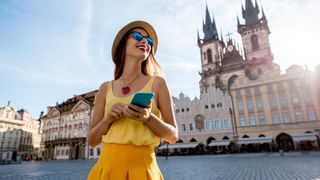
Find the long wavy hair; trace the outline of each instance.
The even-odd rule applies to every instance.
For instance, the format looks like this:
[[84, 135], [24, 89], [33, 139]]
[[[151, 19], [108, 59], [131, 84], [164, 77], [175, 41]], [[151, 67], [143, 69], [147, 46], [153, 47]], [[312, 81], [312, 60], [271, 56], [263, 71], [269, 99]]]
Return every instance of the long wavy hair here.
[[[127, 39], [133, 29], [131, 29], [123, 36], [118, 45], [115, 52], [115, 57], [113, 61], [115, 65], [114, 78], [116, 80], [120, 78], [123, 72], [124, 67], [125, 63], [125, 59], [126, 47]], [[152, 47], [151, 51], [148, 57], [142, 62], [141, 69], [142, 74], [152, 76], [159, 76], [163, 77], [165, 75], [164, 74], [160, 65], [156, 60], [154, 56], [154, 48]]]

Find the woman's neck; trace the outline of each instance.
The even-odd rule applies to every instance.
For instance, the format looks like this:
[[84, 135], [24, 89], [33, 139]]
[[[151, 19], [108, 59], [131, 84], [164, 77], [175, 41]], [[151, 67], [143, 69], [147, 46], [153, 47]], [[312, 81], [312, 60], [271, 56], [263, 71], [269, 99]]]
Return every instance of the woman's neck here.
[[138, 77], [138, 76], [142, 76], [141, 68], [141, 64], [137, 59], [133, 59], [135, 58], [128, 56], [130, 57], [126, 57], [123, 72], [121, 76], [128, 82], [129, 82], [134, 79]]

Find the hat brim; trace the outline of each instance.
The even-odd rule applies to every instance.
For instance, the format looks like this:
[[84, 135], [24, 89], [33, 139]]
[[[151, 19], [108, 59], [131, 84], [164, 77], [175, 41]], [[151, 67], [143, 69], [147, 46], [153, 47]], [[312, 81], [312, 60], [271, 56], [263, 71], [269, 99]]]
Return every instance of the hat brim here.
[[154, 42], [152, 49], [153, 54], [155, 54], [157, 49], [158, 41], [156, 32], [154, 28], [148, 23], [144, 21], [134, 21], [124, 26], [117, 34], [113, 42], [112, 51], [112, 57], [115, 62], [115, 56], [116, 50], [121, 40], [126, 33], [130, 30], [136, 28], [140, 28], [144, 29], [153, 40]]

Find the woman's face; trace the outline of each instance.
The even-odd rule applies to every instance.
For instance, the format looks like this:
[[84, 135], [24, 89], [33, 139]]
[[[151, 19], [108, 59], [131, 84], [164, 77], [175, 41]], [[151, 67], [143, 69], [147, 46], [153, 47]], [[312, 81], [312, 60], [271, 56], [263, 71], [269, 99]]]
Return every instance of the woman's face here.
[[147, 32], [145, 30], [138, 28], [136, 28], [131, 31], [131, 32], [135, 31], [141, 33], [142, 36], [144, 36], [141, 41], [139, 41], [134, 38], [133, 37], [133, 33], [130, 33], [127, 41], [126, 48], [126, 54], [127, 56], [131, 56], [136, 58], [140, 61], [142, 61], [146, 60], [150, 53], [152, 48], [148, 43], [148, 42], [145, 37], [149, 36]]

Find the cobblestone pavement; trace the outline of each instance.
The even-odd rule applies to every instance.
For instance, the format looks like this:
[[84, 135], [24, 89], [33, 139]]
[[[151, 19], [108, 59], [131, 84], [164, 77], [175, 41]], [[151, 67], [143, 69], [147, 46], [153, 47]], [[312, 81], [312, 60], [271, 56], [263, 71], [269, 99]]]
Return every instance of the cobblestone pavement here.
[[[313, 180], [320, 179], [320, 152], [294, 152], [286, 153], [283, 157], [278, 153], [261, 153], [239, 154], [213, 155], [189, 156], [170, 156], [167, 161], [164, 157], [157, 157], [159, 166], [166, 180], [199, 180], [224, 179], [229, 180], [234, 179], [238, 180], [242, 179], [249, 180], [288, 180], [286, 179], [295, 180]], [[25, 180], [34, 179], [45, 180], [49, 179], [60, 180], [78, 180], [85, 179], [90, 169], [96, 161], [94, 160], [81, 160], [65, 161], [61, 160], [59, 161], [25, 162], [21, 164], [3, 165], [0, 166], [0, 179], [12, 180], [21, 179]]]

